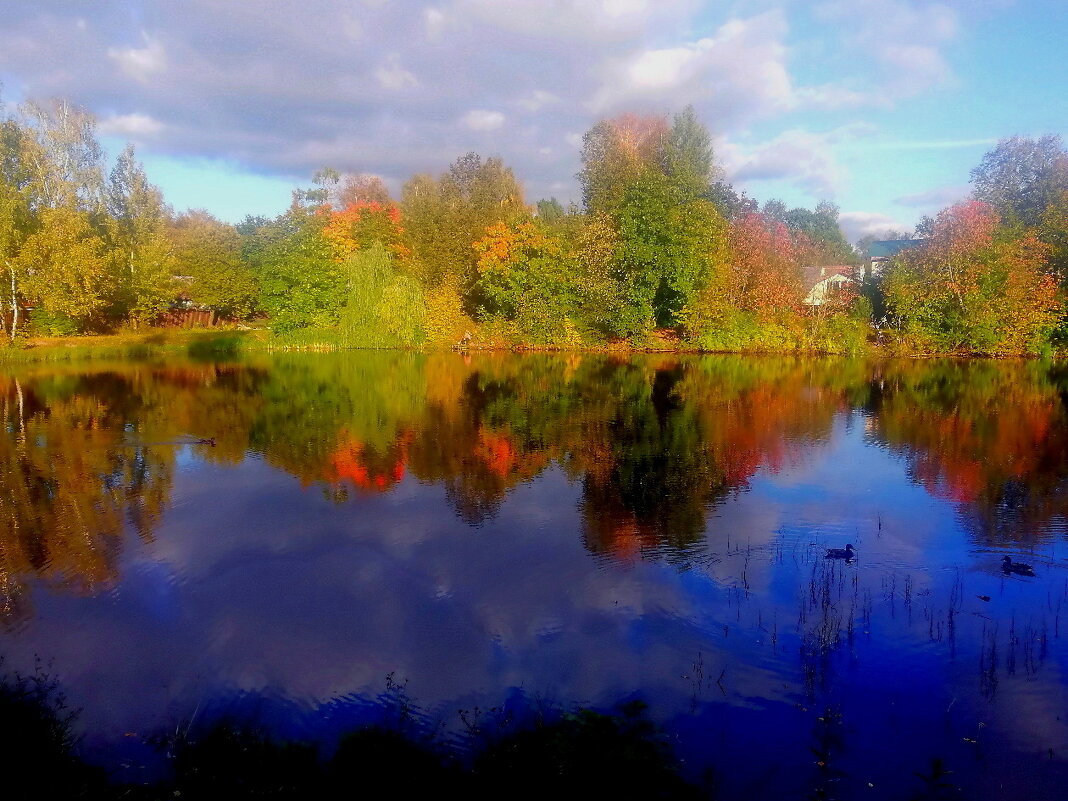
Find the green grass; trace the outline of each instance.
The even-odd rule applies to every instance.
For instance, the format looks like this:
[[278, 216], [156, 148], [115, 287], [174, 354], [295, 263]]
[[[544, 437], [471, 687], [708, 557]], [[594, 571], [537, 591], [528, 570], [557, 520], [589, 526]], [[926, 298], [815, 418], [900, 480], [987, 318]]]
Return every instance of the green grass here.
[[264, 332], [253, 331], [151, 329], [146, 331], [94, 336], [80, 336], [32, 339], [16, 346], [0, 347], [0, 365], [124, 359], [129, 360], [147, 360], [167, 355], [184, 355], [197, 359], [219, 359], [236, 358], [244, 351], [264, 349]]

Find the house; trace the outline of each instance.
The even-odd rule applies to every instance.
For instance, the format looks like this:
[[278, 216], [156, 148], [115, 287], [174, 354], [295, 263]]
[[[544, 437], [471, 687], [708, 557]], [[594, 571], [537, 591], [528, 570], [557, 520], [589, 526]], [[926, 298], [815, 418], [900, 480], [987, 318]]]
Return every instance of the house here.
[[820, 267], [815, 282], [811, 287], [803, 301], [806, 306], [817, 307], [829, 301], [835, 296], [856, 283], [857, 268], [845, 265], [843, 266], [830, 266]]
[[872, 242], [868, 252], [868, 256], [870, 260], [870, 269], [872, 277], [879, 276], [885, 267], [898, 253], [918, 246], [924, 243], [924, 239], [899, 239], [895, 240], [881, 240]]

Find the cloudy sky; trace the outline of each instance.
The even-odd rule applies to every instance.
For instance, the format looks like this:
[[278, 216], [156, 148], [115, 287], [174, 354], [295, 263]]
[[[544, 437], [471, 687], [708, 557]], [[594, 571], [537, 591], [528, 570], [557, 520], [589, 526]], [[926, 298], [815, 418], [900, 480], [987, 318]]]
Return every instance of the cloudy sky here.
[[1062, 0], [436, 0], [244, 0], [176, 0], [95, 2], [0, 0], [0, 79], [8, 105], [29, 98], [65, 97], [95, 112], [110, 150], [134, 140], [151, 177], [176, 208], [202, 207], [235, 222], [248, 213], [276, 214], [287, 206], [290, 191], [322, 166], [382, 175], [395, 190], [414, 172], [439, 172], [465, 151], [502, 156], [525, 183], [529, 201], [549, 196], [576, 201], [580, 137], [597, 119], [624, 111], [670, 114], [692, 103], [715, 137], [718, 160], [728, 178], [761, 201], [774, 197], [807, 207], [824, 197], [838, 202], [850, 235], [889, 225], [906, 226], [967, 193], [968, 172], [1000, 136], [1068, 133], [1067, 13]]

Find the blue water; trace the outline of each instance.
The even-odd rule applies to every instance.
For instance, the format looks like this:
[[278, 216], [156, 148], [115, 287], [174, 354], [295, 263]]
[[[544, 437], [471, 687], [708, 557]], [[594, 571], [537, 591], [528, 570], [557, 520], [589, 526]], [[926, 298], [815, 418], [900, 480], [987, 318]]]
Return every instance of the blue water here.
[[[85, 753], [101, 762], [122, 753], [132, 776], [153, 761], [145, 739], [214, 715], [246, 714], [282, 733], [329, 741], [348, 726], [405, 713], [462, 741], [471, 722], [642, 698], [694, 778], [710, 772], [723, 798], [902, 798], [923, 792], [934, 759], [943, 761], [956, 798], [1063, 798], [1068, 772], [1068, 582], [1064, 398], [1057, 373], [1040, 365], [933, 363], [889, 367], [835, 361], [641, 358], [558, 357], [351, 354], [257, 359], [237, 366], [181, 363], [26, 369], [1, 377], [5, 617], [0, 649], [10, 667], [44, 659], [75, 705]], [[858, 550], [853, 562], [824, 559], [825, 549], [850, 543]], [[1003, 572], [1005, 555], [1034, 566], [1033, 578]]]

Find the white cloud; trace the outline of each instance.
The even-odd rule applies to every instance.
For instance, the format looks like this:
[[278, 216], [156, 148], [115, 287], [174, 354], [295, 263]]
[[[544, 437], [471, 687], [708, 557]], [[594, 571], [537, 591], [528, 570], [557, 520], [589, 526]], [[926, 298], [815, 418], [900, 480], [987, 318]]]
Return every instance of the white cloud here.
[[496, 130], [502, 127], [505, 121], [505, 115], [497, 111], [481, 110], [472, 110], [463, 115], [460, 121], [463, 126], [475, 131], [491, 131]]
[[146, 82], [155, 74], [165, 69], [167, 62], [165, 50], [160, 42], [146, 34], [142, 34], [146, 45], [140, 48], [131, 47], [123, 48], [109, 48], [107, 52], [108, 56], [117, 63], [126, 74], [141, 82]]
[[787, 66], [785, 39], [787, 32], [785, 18], [780, 12], [769, 12], [747, 19], [733, 19], [720, 26], [712, 36], [674, 47], [641, 50], [609, 63], [602, 71], [601, 85], [590, 104], [592, 111], [603, 113], [636, 104], [656, 104], [662, 107], [677, 107], [691, 103], [704, 105], [718, 120], [743, 120], [792, 107], [795, 103], [793, 86]]
[[385, 64], [377, 68], [374, 74], [380, 85], [391, 90], [400, 90], [418, 86], [419, 82], [415, 75], [401, 66], [398, 54], [390, 54]]
[[659, 23], [668, 23], [689, 16], [697, 6], [696, 0], [507, 0], [455, 0], [454, 5], [461, 17], [480, 23], [488, 23], [503, 30], [528, 36], [561, 40], [620, 41], [643, 34]]
[[434, 39], [440, 35], [446, 23], [446, 18], [444, 13], [438, 8], [429, 8], [424, 11], [424, 23], [427, 34], [429, 38]]
[[883, 236], [892, 231], [907, 231], [911, 227], [884, 213], [858, 211], [856, 212], [844, 212], [839, 214], [839, 223], [843, 233], [849, 241], [855, 243], [861, 238], [867, 235]]
[[543, 108], [560, 102], [560, 98], [555, 94], [540, 89], [536, 89], [516, 102], [516, 105], [525, 110], [532, 113], [540, 110]]
[[[691, 0], [413, 0], [409, 3], [283, 0], [257, 5], [192, 0], [188, 3], [147, 2], [143, 15], [133, 15], [121, 4], [97, 4], [92, 15], [64, 0], [37, 0], [11, 6], [0, 29], [0, 69], [23, 98], [60, 96], [115, 119], [104, 122], [110, 129], [150, 138], [153, 148], [171, 155], [229, 159], [253, 171], [306, 175], [326, 163], [345, 171], [378, 171], [402, 180], [413, 173], [439, 170], [495, 132], [494, 150], [523, 177], [532, 196], [561, 181], [578, 197], [575, 181], [582, 133], [601, 117], [623, 112], [669, 114], [691, 104], [715, 135], [735, 141], [730, 168], [756, 176], [779, 175], [819, 195], [829, 194], [845, 181], [829, 134], [797, 133], [804, 120], [788, 116], [811, 110], [860, 108], [894, 101], [930, 75], [945, 81], [948, 47], [968, 17], [932, 0], [819, 0], [820, 28], [812, 28], [797, 3], [703, 3]], [[761, 122], [764, 142], [753, 139], [748, 127]], [[748, 9], [776, 7], [761, 14]]]
[[148, 115], [137, 113], [113, 115], [100, 121], [99, 128], [101, 134], [132, 138], [137, 138], [154, 135], [161, 132], [165, 127], [162, 123]]
[[799, 87], [794, 92], [795, 102], [800, 107], [807, 107], [819, 109], [832, 109], [880, 106], [889, 106], [889, 99], [867, 91], [861, 91], [831, 84], [821, 86]]
[[740, 145], [722, 140], [717, 150], [724, 162], [724, 169], [728, 179], [742, 183], [765, 180], [787, 180], [817, 198], [832, 198], [842, 189], [845, 182], [845, 172], [835, 159], [833, 145], [845, 136], [853, 135], [850, 129], [836, 129], [829, 132], [818, 133], [800, 129], [791, 129], [767, 142], [756, 145]]
[[900, 98], [913, 96], [932, 87], [944, 85], [954, 80], [953, 72], [942, 51], [957, 38], [959, 31], [959, 13], [947, 3], [928, 0], [828, 0], [814, 7], [817, 16], [843, 31], [842, 40], [859, 57], [872, 64], [880, 75], [883, 89], [889, 98]]

